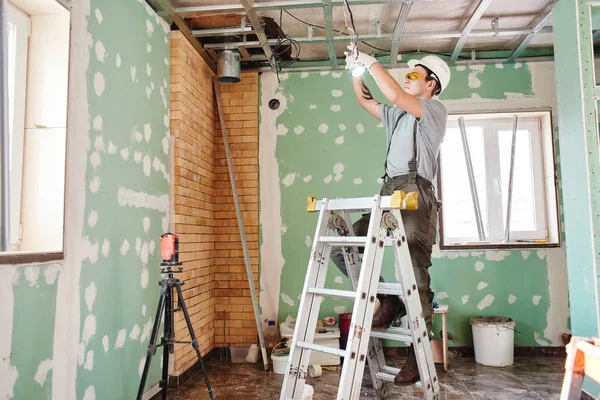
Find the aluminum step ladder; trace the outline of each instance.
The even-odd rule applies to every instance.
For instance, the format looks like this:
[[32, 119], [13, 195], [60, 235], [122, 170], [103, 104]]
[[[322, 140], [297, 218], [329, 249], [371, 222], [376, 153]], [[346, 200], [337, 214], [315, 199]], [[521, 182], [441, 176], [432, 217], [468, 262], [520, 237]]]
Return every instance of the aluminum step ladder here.
[[[368, 360], [372, 381], [379, 398], [386, 398], [388, 390], [388, 382], [392, 382], [399, 369], [387, 366], [380, 338], [413, 343], [425, 399], [437, 399], [439, 395], [439, 385], [411, 261], [400, 210], [416, 209], [418, 201], [417, 193], [397, 191], [393, 195], [342, 199], [323, 199], [309, 198], [308, 212], [320, 211], [294, 333], [291, 344], [287, 367], [279, 400], [301, 399], [308, 371], [311, 350], [344, 357], [337, 396], [337, 400], [348, 400], [359, 399], [365, 365]], [[346, 349], [337, 349], [313, 343], [321, 304], [325, 297], [354, 300], [354, 304]], [[408, 328], [371, 329], [377, 293], [402, 296], [407, 312]], [[342, 246], [345, 261], [353, 291], [324, 288], [331, 251], [334, 246]], [[392, 247], [394, 252], [396, 273], [400, 283], [380, 283], [379, 279], [385, 247]], [[366, 237], [353, 236], [350, 216], [351, 212], [372, 212]], [[361, 264], [358, 247], [364, 247]]]

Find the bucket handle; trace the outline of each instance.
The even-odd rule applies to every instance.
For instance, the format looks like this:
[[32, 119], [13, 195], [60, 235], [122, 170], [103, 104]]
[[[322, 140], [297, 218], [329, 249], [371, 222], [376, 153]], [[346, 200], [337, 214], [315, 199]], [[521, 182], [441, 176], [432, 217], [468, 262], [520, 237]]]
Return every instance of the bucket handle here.
[[273, 357], [276, 348], [281, 345], [286, 343], [282, 341], [283, 342], [281, 342], [274, 346], [272, 351], [271, 354]]

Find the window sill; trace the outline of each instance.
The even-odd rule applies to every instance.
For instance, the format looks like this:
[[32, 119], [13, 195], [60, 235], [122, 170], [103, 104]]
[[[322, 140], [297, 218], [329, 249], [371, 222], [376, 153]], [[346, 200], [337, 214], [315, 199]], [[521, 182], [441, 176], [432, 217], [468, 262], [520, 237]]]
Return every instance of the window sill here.
[[440, 244], [440, 251], [449, 250], [491, 250], [530, 249], [534, 249], [557, 248], [561, 246], [561, 242], [554, 242], [552, 243], [484, 243], [480, 244], [476, 243], [452, 244], [444, 245], [446, 244]]
[[10, 253], [0, 253], [0, 265], [11, 265], [39, 263], [46, 263], [54, 261], [60, 261], [64, 259], [64, 252], [12, 252]]

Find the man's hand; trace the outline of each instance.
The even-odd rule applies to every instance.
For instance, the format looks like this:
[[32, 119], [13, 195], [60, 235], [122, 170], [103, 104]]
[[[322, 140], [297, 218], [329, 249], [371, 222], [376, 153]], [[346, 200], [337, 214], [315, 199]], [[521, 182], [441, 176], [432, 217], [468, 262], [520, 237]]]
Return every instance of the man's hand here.
[[343, 52], [346, 56], [346, 65], [345, 69], [351, 69], [355, 66], [359, 65], [365, 67], [368, 71], [374, 65], [379, 62], [375, 58], [365, 53], [362, 53], [358, 51], [357, 47], [350, 45], [346, 47], [348, 48], [348, 52]]

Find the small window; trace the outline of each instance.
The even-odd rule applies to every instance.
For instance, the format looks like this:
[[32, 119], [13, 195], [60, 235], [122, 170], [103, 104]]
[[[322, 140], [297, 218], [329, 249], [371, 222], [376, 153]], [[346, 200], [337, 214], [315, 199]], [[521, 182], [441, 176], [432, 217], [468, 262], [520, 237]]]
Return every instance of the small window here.
[[30, 262], [61, 258], [63, 250], [67, 104], [70, 26], [70, 13], [63, 3], [56, 0], [41, 0], [33, 3], [28, 0], [11, 0], [7, 5], [8, 116], [9, 170], [9, 197], [4, 205], [0, 198], [0, 206], [9, 208], [8, 250], [0, 254], [2, 260], [7, 256], [16, 262]]
[[[550, 112], [523, 112], [512, 114], [449, 115], [446, 135], [440, 150], [439, 194], [442, 203], [440, 228], [441, 248], [485, 247], [490, 248], [506, 247], [557, 246], [559, 242], [555, 169], [551, 121]], [[517, 117], [516, 139], [513, 144], [513, 116]], [[513, 164], [512, 189], [510, 185], [511, 159]], [[460, 126], [460, 118], [464, 123], [465, 133], [464, 138]], [[510, 221], [507, 217], [510, 209]]]

